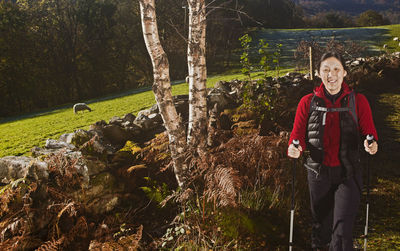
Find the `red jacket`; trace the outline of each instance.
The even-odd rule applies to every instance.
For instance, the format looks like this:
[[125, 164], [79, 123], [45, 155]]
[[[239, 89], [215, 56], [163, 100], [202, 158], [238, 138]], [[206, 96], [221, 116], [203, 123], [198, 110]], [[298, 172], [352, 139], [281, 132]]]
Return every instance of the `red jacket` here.
[[[332, 112], [327, 114], [323, 138], [324, 156], [323, 164], [327, 166], [337, 166], [341, 165], [339, 158], [340, 138], [340, 133], [339, 112]], [[305, 140], [311, 100], [313, 96], [313, 92], [303, 97], [300, 101], [297, 108], [293, 129], [290, 137], [289, 144], [295, 139], [299, 139], [303, 152], [306, 148], [306, 144]], [[357, 93], [356, 96], [356, 111], [358, 119], [358, 124], [361, 136], [364, 137], [369, 134], [373, 135], [375, 140], [379, 140], [377, 134], [374, 124], [370, 107], [368, 102], [365, 96]], [[334, 104], [325, 96], [324, 88], [322, 84], [314, 89], [314, 93], [319, 97], [323, 98], [328, 108], [341, 106], [341, 99], [351, 92], [351, 90], [347, 84], [343, 82], [342, 87], [343, 92], [340, 97], [336, 100]]]

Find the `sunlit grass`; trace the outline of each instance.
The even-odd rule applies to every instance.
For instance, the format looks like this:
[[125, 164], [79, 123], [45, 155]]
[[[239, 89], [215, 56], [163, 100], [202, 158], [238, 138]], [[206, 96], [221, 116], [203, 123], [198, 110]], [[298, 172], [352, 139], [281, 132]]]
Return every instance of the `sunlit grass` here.
[[[0, 157], [11, 155], [27, 155], [34, 146], [43, 146], [47, 138], [58, 139], [61, 134], [73, 132], [78, 129], [89, 129], [89, 125], [101, 120], [107, 121], [114, 116], [122, 116], [128, 113], [136, 114], [141, 110], [151, 107], [155, 103], [154, 94], [150, 89], [139, 93], [116, 97], [111, 99], [103, 98], [99, 100], [92, 100], [87, 102], [93, 111], [89, 112], [86, 111], [74, 114], [72, 110], [72, 106], [35, 114], [27, 115], [17, 118], [8, 118], [8, 122], [4, 122], [0, 124]], [[213, 87], [216, 82], [221, 81], [226, 81], [234, 79], [243, 79], [246, 77], [239, 73], [224, 75], [210, 76], [207, 81], [207, 87]], [[188, 83], [174, 84], [172, 88], [173, 95], [188, 94]], [[285, 69], [280, 71], [280, 75], [287, 73], [290, 69]], [[255, 73], [251, 75], [256, 78], [260, 73]], [[270, 75], [276, 76], [275, 72], [271, 70]]]
[[388, 50], [389, 52], [400, 51], [400, 40], [396, 41], [393, 40], [393, 38], [398, 37], [400, 38], [400, 24], [396, 24], [398, 25], [393, 25], [387, 26], [389, 30], [390, 38], [386, 43], [388, 46]]

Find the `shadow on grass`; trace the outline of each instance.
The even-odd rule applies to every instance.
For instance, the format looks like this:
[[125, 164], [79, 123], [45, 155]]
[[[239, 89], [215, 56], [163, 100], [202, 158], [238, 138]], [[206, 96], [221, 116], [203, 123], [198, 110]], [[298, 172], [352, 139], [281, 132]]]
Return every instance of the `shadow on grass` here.
[[[367, 156], [367, 154], [363, 154], [363, 166], [366, 167], [368, 163], [366, 159], [370, 158], [370, 192], [369, 235], [370, 236], [368, 250], [388, 250], [400, 244], [399, 216], [400, 208], [400, 142], [400, 85], [397, 83], [400, 78], [400, 70], [386, 70], [383, 78], [378, 80], [374, 79], [370, 80], [362, 85], [362, 91], [366, 96], [370, 103], [375, 123], [378, 133], [379, 151], [375, 156]], [[356, 236], [361, 236], [364, 232], [366, 209], [366, 188], [365, 185], [358, 219], [356, 229]], [[366, 170], [364, 170], [364, 184], [366, 183]], [[359, 244], [363, 240], [359, 237]]]

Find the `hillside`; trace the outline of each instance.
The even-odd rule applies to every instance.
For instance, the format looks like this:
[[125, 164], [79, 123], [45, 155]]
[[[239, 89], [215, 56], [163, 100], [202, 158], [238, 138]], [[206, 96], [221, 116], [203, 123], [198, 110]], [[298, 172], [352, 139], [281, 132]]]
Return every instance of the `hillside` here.
[[365, 11], [370, 9], [382, 12], [383, 11], [389, 11], [396, 12], [400, 11], [400, 0], [327, 0], [323, 1], [319, 0], [294, 0], [294, 2], [301, 5], [305, 12], [305, 13], [310, 15], [320, 12], [333, 10], [338, 11], [343, 11], [348, 13], [352, 15], [357, 15]]

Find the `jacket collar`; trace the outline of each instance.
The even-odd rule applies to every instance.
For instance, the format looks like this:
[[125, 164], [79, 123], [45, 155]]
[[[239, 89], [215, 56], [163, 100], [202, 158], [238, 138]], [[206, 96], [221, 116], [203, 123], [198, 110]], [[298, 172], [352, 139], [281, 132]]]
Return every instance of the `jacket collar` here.
[[[324, 86], [322, 82], [320, 85], [320, 86], [315, 87], [314, 90], [314, 94], [319, 97], [323, 98], [325, 101], [329, 101], [330, 102], [328, 98], [326, 96], [324, 90]], [[342, 84], [342, 93], [340, 97], [338, 98], [337, 98], [336, 102], [340, 101], [343, 97], [349, 94], [352, 90], [344, 81]]]

